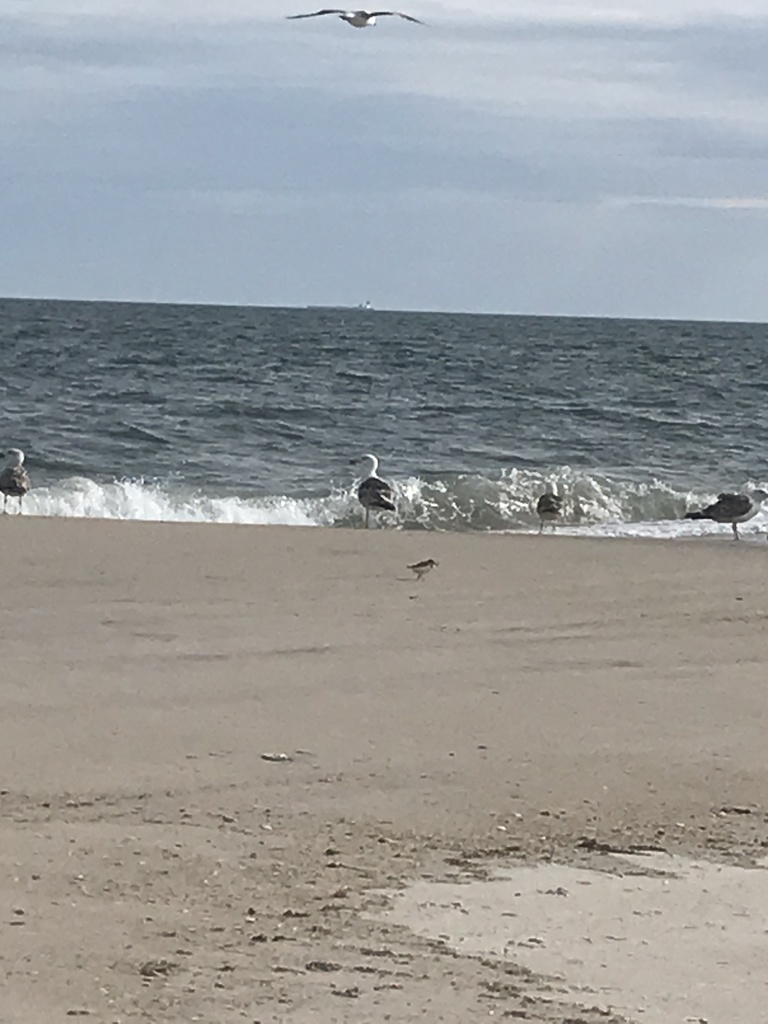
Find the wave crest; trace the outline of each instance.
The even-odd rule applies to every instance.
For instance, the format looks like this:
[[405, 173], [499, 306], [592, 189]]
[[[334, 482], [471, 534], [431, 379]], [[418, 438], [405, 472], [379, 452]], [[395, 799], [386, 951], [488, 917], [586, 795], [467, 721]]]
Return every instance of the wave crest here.
[[[392, 481], [397, 494], [398, 513], [380, 515], [380, 525], [392, 528], [457, 532], [530, 531], [539, 529], [534, 505], [546, 486], [563, 496], [563, 516], [557, 530], [570, 534], [600, 536], [687, 536], [722, 531], [723, 527], [704, 521], [687, 521], [682, 518], [686, 510], [712, 501], [715, 494], [678, 490], [663, 481], [632, 482], [610, 476], [561, 467], [548, 472], [512, 469], [492, 478], [473, 474], [444, 474], [430, 478], [413, 477]], [[363, 516], [353, 488], [333, 488], [329, 494], [317, 496], [210, 494], [168, 481], [122, 480], [102, 484], [86, 477], [73, 477], [56, 484], [38, 487], [25, 498], [25, 512], [36, 515], [157, 521], [300, 526], [358, 526]], [[762, 513], [743, 528], [747, 532], [766, 527], [766, 514]], [[745, 485], [767, 487], [749, 480]]]

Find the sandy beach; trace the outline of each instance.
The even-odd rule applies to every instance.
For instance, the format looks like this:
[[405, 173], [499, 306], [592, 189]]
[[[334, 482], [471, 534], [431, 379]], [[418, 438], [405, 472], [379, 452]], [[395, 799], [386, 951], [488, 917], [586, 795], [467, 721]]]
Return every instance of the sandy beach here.
[[[4, 975], [0, 1024], [45, 1024], [78, 1016], [100, 1022], [293, 1022], [475, 1021], [488, 1017], [588, 1024], [626, 1019], [564, 981], [554, 983], [508, 956], [457, 952], [451, 934], [429, 936], [387, 917], [391, 894], [416, 881], [470, 882], [538, 862], [614, 872], [612, 856], [652, 849], [730, 865], [752, 865], [768, 854], [765, 697], [768, 674], [768, 544], [721, 539], [669, 542], [66, 520], [0, 517], [4, 580], [0, 603], [2, 682], [0, 692], [0, 962]], [[405, 566], [427, 557], [440, 564], [419, 584]]]

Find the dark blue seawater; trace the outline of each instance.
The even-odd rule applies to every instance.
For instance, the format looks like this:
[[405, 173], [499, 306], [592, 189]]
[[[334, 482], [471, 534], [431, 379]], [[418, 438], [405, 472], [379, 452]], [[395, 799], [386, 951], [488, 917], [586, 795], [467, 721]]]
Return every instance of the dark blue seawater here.
[[352, 487], [359, 455], [374, 451], [399, 494], [399, 513], [379, 525], [449, 529], [532, 529], [532, 502], [548, 482], [565, 496], [565, 520], [575, 532], [673, 534], [702, 530], [702, 524], [678, 521], [686, 507], [724, 490], [768, 481], [768, 327], [764, 325], [405, 313], [350, 309], [292, 309], [15, 300], [0, 300], [0, 446], [23, 448], [35, 487], [25, 506], [28, 513], [243, 522], [354, 524], [361, 520]]

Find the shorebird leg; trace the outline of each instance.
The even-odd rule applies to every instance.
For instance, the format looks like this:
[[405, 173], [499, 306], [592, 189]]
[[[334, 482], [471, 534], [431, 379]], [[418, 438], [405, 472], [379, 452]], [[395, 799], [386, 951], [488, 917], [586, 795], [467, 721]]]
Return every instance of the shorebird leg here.
[[540, 524], [538, 533], [542, 535], [544, 528], [544, 520], [540, 518]]
[[732, 522], [732, 527], [734, 535], [734, 540], [739, 540], [740, 536], [738, 532], [738, 525], [736, 522]]
[[370, 510], [367, 507], [365, 510], [365, 528], [368, 529], [369, 525], [369, 514]]
[[22, 505], [23, 499], [23, 495], [19, 495], [19, 515], [23, 514]]
[[3, 514], [7, 514], [7, 505], [8, 495], [4, 493], [3, 502], [3, 511], [2, 509]]

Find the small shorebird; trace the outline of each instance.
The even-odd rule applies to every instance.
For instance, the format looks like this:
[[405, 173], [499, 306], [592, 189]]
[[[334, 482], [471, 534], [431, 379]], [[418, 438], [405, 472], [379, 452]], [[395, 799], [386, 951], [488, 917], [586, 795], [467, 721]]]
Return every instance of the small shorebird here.
[[553, 531], [555, 528], [555, 520], [560, 517], [562, 510], [563, 498], [549, 490], [539, 497], [536, 506], [536, 512], [539, 517], [540, 522], [539, 533], [543, 532], [544, 526], [547, 521], [551, 522]]
[[362, 460], [368, 464], [368, 473], [362, 480], [357, 490], [358, 499], [365, 510], [365, 529], [369, 524], [369, 516], [371, 511], [396, 511], [396, 506], [394, 500], [394, 492], [390, 484], [378, 477], [378, 458], [371, 454], [366, 454]]
[[394, 11], [382, 11], [368, 12], [363, 10], [351, 11], [340, 9], [323, 9], [316, 12], [287, 16], [288, 20], [294, 20], [329, 15], [336, 15], [351, 26], [357, 28], [373, 27], [376, 23], [377, 18], [385, 16], [396, 16], [413, 23], [424, 24], [418, 19], [405, 13]]
[[717, 501], [701, 510], [686, 513], [684, 518], [694, 520], [706, 519], [721, 523], [731, 523], [734, 539], [739, 540], [738, 524], [746, 522], [758, 514], [764, 501], [768, 498], [766, 492], [758, 489], [747, 493], [736, 493], [724, 492], [719, 495]]
[[439, 565], [437, 561], [431, 558], [406, 566], [415, 573], [417, 581], [421, 581], [433, 568]]
[[6, 453], [6, 465], [0, 473], [0, 491], [3, 495], [3, 513], [7, 513], [7, 502], [9, 497], [18, 497], [19, 505], [19, 515], [22, 511], [22, 501], [25, 494], [29, 491], [31, 484], [29, 475], [23, 464], [25, 456], [21, 449], [11, 448]]

